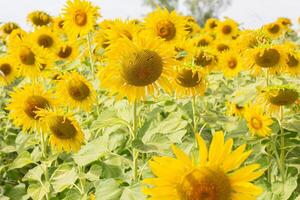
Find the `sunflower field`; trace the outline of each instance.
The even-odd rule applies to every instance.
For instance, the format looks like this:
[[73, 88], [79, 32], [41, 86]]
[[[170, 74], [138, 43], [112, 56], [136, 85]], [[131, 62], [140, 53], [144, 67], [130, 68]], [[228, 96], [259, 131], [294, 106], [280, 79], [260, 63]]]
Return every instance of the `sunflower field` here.
[[0, 69], [0, 200], [146, 200], [300, 200], [300, 101], [299, 97], [300, 73], [300, 38], [290, 19], [279, 17], [275, 22], [263, 25], [260, 29], [246, 29], [230, 18], [219, 19], [210, 17], [202, 28], [193, 17], [181, 15], [177, 12], [158, 7], [142, 19], [102, 19], [100, 8], [85, 0], [68, 0], [58, 16], [51, 16], [42, 10], [29, 13], [27, 19], [32, 28], [26, 31], [14, 22], [1, 23]]

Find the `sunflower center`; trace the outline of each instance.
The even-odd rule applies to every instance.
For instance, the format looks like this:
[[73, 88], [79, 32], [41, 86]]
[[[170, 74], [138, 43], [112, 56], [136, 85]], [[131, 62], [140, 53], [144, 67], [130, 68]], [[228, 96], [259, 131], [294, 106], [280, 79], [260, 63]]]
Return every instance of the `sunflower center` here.
[[83, 82], [82, 81], [78, 81], [70, 80], [68, 84], [68, 89], [67, 89], [69, 94], [74, 100], [81, 101], [85, 100], [90, 94], [90, 90], [88, 86]]
[[184, 69], [177, 73], [176, 80], [176, 82], [180, 85], [184, 87], [193, 87], [197, 85], [201, 82], [202, 78], [201, 77], [200, 78], [198, 73], [194, 73], [192, 70], [188, 69]]
[[58, 53], [58, 56], [61, 58], [68, 58], [72, 53], [72, 47], [68, 46], [64, 46], [66, 47], [61, 47]]
[[156, 25], [156, 27], [158, 35], [168, 41], [168, 40], [172, 40], [175, 36], [176, 34], [176, 30], [175, 26], [171, 21], [167, 20], [163, 20], [159, 21]]
[[268, 29], [269, 32], [275, 34], [279, 32], [280, 30], [280, 26], [277, 24], [273, 24], [275, 25], [271, 25]]
[[217, 50], [220, 52], [222, 52], [229, 49], [229, 46], [224, 44], [218, 44], [217, 46]]
[[77, 10], [74, 16], [74, 20], [76, 25], [81, 26], [82, 26], [86, 25], [87, 21], [87, 14], [84, 12], [80, 10]]
[[287, 64], [289, 67], [293, 67], [291, 68], [298, 66], [299, 62], [299, 60], [294, 56], [290, 54], [289, 53], [288, 58]]
[[68, 118], [64, 118], [63, 116], [56, 116], [53, 121], [49, 127], [52, 133], [57, 137], [61, 139], [69, 139], [74, 138], [74, 137], [77, 133], [77, 131], [75, 127], [72, 123]]
[[231, 190], [230, 182], [227, 176], [222, 171], [208, 168], [207, 167], [203, 167], [198, 169], [194, 169], [193, 171], [186, 175], [178, 186], [177, 189], [180, 199], [185, 200], [230, 200], [232, 191]]
[[217, 27], [217, 23], [214, 21], [212, 21], [209, 25], [210, 28], [213, 29], [216, 27]]
[[54, 42], [52, 37], [48, 35], [44, 34], [40, 35], [38, 38], [38, 42], [39, 46], [41, 46], [45, 48], [50, 48], [53, 44]]
[[224, 25], [222, 29], [222, 32], [227, 35], [228, 33], [229, 35], [232, 31], [232, 27], [229, 25]]
[[26, 65], [33, 65], [35, 62], [35, 56], [33, 52], [28, 48], [27, 47], [23, 47], [20, 52], [19, 57], [22, 63]]
[[195, 57], [195, 61], [194, 61], [196, 65], [205, 67], [206, 66], [210, 65], [212, 63], [213, 59], [212, 57], [208, 56], [207, 56], [202, 52], [197, 56]]
[[64, 20], [60, 20], [58, 23], [58, 27], [61, 29], [63, 29], [64, 24]]
[[41, 96], [35, 95], [28, 97], [25, 102], [25, 105], [24, 110], [27, 115], [33, 119], [35, 119], [35, 120], [39, 119], [39, 116], [37, 116], [36, 112], [41, 109], [44, 109], [50, 106], [50, 104], [48, 100]]
[[202, 39], [198, 41], [197, 45], [198, 47], [203, 46], [208, 46], [209, 44], [209, 43], [206, 39]]
[[279, 52], [275, 49], [267, 49], [262, 53], [258, 53], [255, 58], [255, 62], [260, 66], [264, 68], [267, 68], [272, 67], [279, 63], [280, 57], [280, 56]]
[[238, 63], [236, 58], [231, 58], [228, 62], [228, 67], [231, 69], [237, 68], [236, 67]]
[[299, 95], [297, 91], [293, 89], [289, 89], [287, 88], [283, 89], [277, 88], [279, 89], [271, 89], [271, 90], [267, 92], [267, 96], [270, 103], [274, 105], [282, 106], [285, 105], [289, 105], [293, 103], [297, 100]]
[[262, 124], [261, 120], [255, 117], [251, 118], [250, 122], [252, 127], [255, 129], [261, 129], [262, 128]]
[[142, 50], [133, 55], [130, 59], [122, 63], [122, 69], [121, 74], [128, 84], [143, 87], [141, 86], [146, 86], [153, 83], [154, 82], [161, 76], [163, 68], [163, 63], [162, 59], [156, 52], [149, 50]]
[[12, 69], [11, 65], [7, 63], [2, 63], [4, 64], [0, 65], [0, 71], [6, 76], [7, 76], [11, 73]]

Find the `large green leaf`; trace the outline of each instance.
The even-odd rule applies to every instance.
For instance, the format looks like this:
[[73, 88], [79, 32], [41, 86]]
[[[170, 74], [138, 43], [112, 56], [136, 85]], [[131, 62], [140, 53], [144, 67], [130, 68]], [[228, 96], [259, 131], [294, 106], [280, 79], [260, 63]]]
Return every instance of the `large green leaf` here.
[[95, 195], [97, 200], [120, 200], [120, 197], [122, 194], [123, 189], [119, 187], [119, 184], [113, 179], [104, 179], [106, 180], [101, 180], [97, 186], [96, 189]]
[[71, 166], [65, 165], [61, 165], [54, 173], [51, 178], [51, 185], [52, 185], [55, 192], [57, 193], [62, 191], [67, 188], [72, 186], [75, 182], [77, 180], [78, 176], [74, 168], [69, 167]]

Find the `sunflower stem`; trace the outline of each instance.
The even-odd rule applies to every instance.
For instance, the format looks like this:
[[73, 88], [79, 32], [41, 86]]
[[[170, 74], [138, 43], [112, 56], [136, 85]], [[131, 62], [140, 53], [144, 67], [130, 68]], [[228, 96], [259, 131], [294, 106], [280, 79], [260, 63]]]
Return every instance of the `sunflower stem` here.
[[88, 49], [89, 53], [90, 65], [93, 76], [94, 76], [94, 66], [93, 55], [91, 41], [91, 33], [88, 33], [87, 38]]
[[193, 130], [194, 134], [197, 134], [197, 127], [196, 112], [196, 99], [194, 95], [192, 98], [192, 114], [193, 126]]
[[281, 105], [280, 110], [280, 168], [282, 179], [283, 185], [285, 181], [285, 149], [284, 151], [285, 146], [285, 142], [284, 129], [282, 125], [283, 120], [284, 116], [283, 108]]
[[[136, 182], [138, 178], [138, 159], [139, 153], [137, 149], [133, 147], [132, 151], [133, 163], [133, 181]], [[137, 135], [137, 102], [135, 99], [133, 106], [133, 119], [132, 136], [132, 141], [134, 141], [136, 139]]]

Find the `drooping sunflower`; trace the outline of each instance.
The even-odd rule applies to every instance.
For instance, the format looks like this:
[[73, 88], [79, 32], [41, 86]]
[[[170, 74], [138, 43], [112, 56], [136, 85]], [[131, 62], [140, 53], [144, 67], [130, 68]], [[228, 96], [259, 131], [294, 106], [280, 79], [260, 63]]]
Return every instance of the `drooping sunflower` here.
[[196, 36], [194, 36], [192, 40], [195, 47], [203, 47], [208, 46], [212, 44], [214, 39], [211, 35], [207, 34], [200, 34]]
[[9, 35], [15, 30], [21, 28], [18, 26], [19, 25], [13, 22], [6, 22], [8, 23], [4, 23], [3, 26], [2, 24], [0, 30], [0, 34], [5, 37], [7, 37]]
[[185, 65], [181, 65], [177, 67], [174, 71], [175, 75], [171, 78], [170, 82], [172, 86], [175, 96], [179, 98], [182, 97], [189, 97], [194, 96], [203, 95], [206, 90], [207, 86], [206, 73], [203, 72], [203, 70], [186, 64]]
[[64, 12], [64, 22], [63, 26], [68, 36], [69, 34], [70, 38], [77, 38], [78, 36], [82, 36], [87, 35], [90, 31], [94, 30], [94, 28], [96, 24], [97, 19], [100, 15], [99, 12], [99, 8], [92, 5], [92, 3], [86, 0], [68, 0], [63, 12]]
[[216, 36], [219, 38], [233, 39], [231, 38], [234, 37], [239, 33], [238, 23], [233, 20], [228, 18], [227, 18], [223, 21], [220, 21], [218, 24], [216, 32]]
[[121, 39], [116, 43], [111, 44], [107, 53], [108, 66], [99, 71], [100, 80], [103, 87], [109, 89], [112, 94], [118, 94], [119, 97], [126, 97], [131, 101], [144, 99], [149, 95], [154, 95], [158, 93], [161, 86], [165, 91], [170, 92], [170, 87], [168, 79], [172, 74], [172, 67], [174, 64], [174, 57], [175, 55], [174, 50], [165, 44], [162, 39], [152, 37], [147, 34], [140, 34], [135, 40], [131, 41], [127, 39]]
[[185, 30], [186, 30], [188, 34], [187, 36], [189, 37], [193, 37], [195, 34], [200, 33], [201, 29], [201, 28], [197, 22], [194, 17], [190, 16], [186, 16], [184, 17], [185, 19], [185, 26], [184, 24]]
[[270, 23], [263, 26], [263, 28], [262, 28], [264, 32], [265, 32], [267, 36], [273, 39], [277, 39], [283, 35], [284, 34], [284, 30], [281, 24], [277, 22], [273, 22], [275, 23]]
[[30, 13], [29, 13], [27, 17], [28, 22], [29, 22], [34, 26], [45, 26], [51, 23], [52, 21], [52, 17], [47, 13], [43, 11], [34, 11]]
[[44, 26], [43, 27], [36, 29], [32, 32], [29, 36], [33, 43], [42, 48], [49, 50], [48, 52], [53, 53], [54, 50], [58, 48], [57, 47], [59, 42], [59, 40], [57, 36], [52, 30], [50, 27]]
[[25, 131], [41, 131], [45, 130], [45, 124], [41, 123], [37, 114], [40, 109], [48, 109], [54, 107], [56, 104], [52, 91], [47, 90], [40, 84], [27, 84], [20, 88], [16, 88], [10, 95], [11, 98], [9, 104], [7, 105], [7, 109], [9, 112], [9, 117], [13, 122], [16, 126], [20, 126]]
[[69, 41], [65, 42], [59, 42], [58, 47], [55, 52], [56, 56], [58, 60], [71, 61], [75, 60], [79, 54], [79, 46], [77, 45], [77, 41]]
[[169, 44], [177, 41], [183, 37], [187, 35], [187, 33], [185, 29], [185, 21], [184, 17], [179, 15], [174, 11], [170, 12], [166, 9], [158, 8], [158, 9], [147, 15], [145, 19], [145, 28], [151, 35], [155, 37], [159, 37]]
[[256, 136], [266, 137], [270, 135], [272, 131], [270, 127], [273, 123], [273, 121], [269, 116], [265, 114], [260, 106], [254, 106], [250, 105], [252, 106], [247, 106], [244, 113], [244, 116], [247, 122], [247, 125], [252, 135], [258, 135]]
[[58, 151], [74, 152], [78, 152], [80, 150], [81, 146], [84, 141], [84, 135], [78, 123], [75, 119], [72, 114], [64, 112], [60, 110], [42, 110], [38, 111], [39, 118], [40, 116], [40, 121], [45, 124], [47, 129], [43, 132], [50, 132], [50, 141], [52, 148]]
[[60, 36], [65, 34], [64, 27], [64, 18], [60, 16], [57, 17], [53, 19], [53, 24], [52, 29], [55, 34]]
[[243, 65], [242, 60], [238, 52], [233, 50], [228, 50], [230, 51], [225, 51], [221, 54], [219, 55], [218, 59], [218, 67], [220, 71], [222, 71], [225, 77], [229, 77], [231, 78], [237, 76], [243, 69]]
[[283, 106], [289, 106], [295, 103], [299, 98], [299, 93], [295, 86], [291, 85], [283, 85], [279, 86], [269, 86], [265, 88], [264, 88], [260, 90], [256, 100], [257, 104], [264, 106], [264, 107], [268, 114], [272, 115], [277, 116], [279, 115], [280, 109]]
[[261, 45], [254, 47], [256, 48], [249, 49], [245, 52], [244, 57], [244, 63], [245, 67], [249, 69], [252, 75], [256, 75], [260, 74], [265, 68], [267, 70], [272, 74], [280, 73], [286, 64], [286, 58], [285, 49], [283, 45], [279, 45], [261, 44]]
[[48, 63], [53, 63], [53, 58], [49, 55], [45, 49], [43, 48], [38, 47], [37, 45], [30, 41], [26, 40], [27, 41], [21, 41], [18, 46], [13, 46], [13, 48], [9, 49], [10, 55], [12, 55], [14, 58], [15, 65], [18, 66], [19, 70], [21, 76], [32, 78], [37, 78], [40, 74], [40, 73], [45, 67], [46, 66], [53, 67]]
[[204, 69], [205, 71], [209, 72], [214, 71], [217, 65], [217, 53], [213, 48], [209, 47], [201, 47], [199, 48], [194, 48], [192, 55], [193, 55], [194, 64], [199, 67]]
[[218, 25], [220, 21], [218, 19], [214, 18], [209, 18], [205, 23], [205, 28], [204, 26], [205, 31], [211, 33], [215, 33], [217, 29]]
[[271, 38], [268, 37], [263, 31], [259, 30], [243, 30], [245, 31], [240, 31], [240, 36], [237, 38], [235, 47], [241, 52], [243, 52], [248, 49], [254, 48], [262, 44], [267, 44], [271, 43]]
[[69, 107], [74, 109], [79, 108], [88, 111], [91, 109], [94, 104], [96, 100], [96, 94], [95, 90], [89, 81], [83, 76], [73, 71], [73, 72], [65, 74], [60, 77], [60, 80], [57, 81], [57, 89], [56, 91], [61, 102]]
[[251, 182], [259, 178], [264, 172], [257, 163], [241, 166], [244, 161], [248, 158], [252, 151], [245, 151], [246, 145], [242, 145], [232, 151], [233, 139], [224, 140], [224, 134], [221, 132], [216, 132], [213, 137], [212, 141], [208, 150], [204, 140], [197, 133], [196, 138], [198, 143], [199, 155], [197, 161], [190, 159], [188, 155], [174, 145], [172, 149], [176, 157], [153, 157], [149, 164], [155, 178], [146, 178], [143, 182], [153, 187], [143, 188], [144, 193], [151, 197], [148, 199], [159, 200], [201, 200], [205, 199], [218, 200], [227, 200], [256, 199], [257, 196], [262, 193], [262, 189]]
[[13, 80], [15, 80], [18, 75], [18, 70], [16, 66], [14, 65], [13, 58], [9, 56], [3, 56], [5, 57], [0, 57], [0, 85], [6, 85], [10, 84]]
[[296, 76], [300, 74], [300, 50], [299, 50], [288, 48], [287, 51], [286, 60], [286, 64], [284, 70], [286, 72], [291, 75]]
[[291, 25], [292, 27], [292, 22], [289, 18], [283, 17], [279, 17], [276, 22], [277, 22], [282, 25], [282, 26], [285, 30], [289, 30], [290, 28]]
[[131, 40], [135, 37], [136, 37], [141, 28], [140, 27], [140, 26], [129, 20], [123, 21], [119, 19], [116, 19], [112, 24], [110, 28], [111, 29], [107, 29], [107, 33], [108, 39], [110, 42], [115, 42], [119, 39], [122, 38], [126, 38], [130, 40]]

